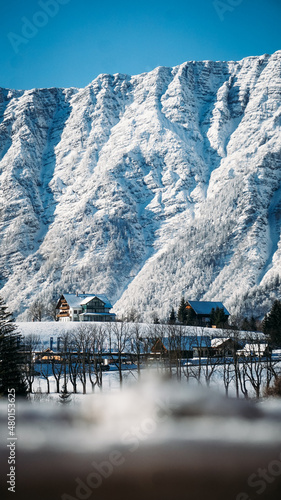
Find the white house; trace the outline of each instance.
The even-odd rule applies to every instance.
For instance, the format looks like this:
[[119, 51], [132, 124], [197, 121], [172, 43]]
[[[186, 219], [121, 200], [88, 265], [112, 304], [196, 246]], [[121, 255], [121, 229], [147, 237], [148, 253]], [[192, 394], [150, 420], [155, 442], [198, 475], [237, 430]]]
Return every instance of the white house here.
[[63, 294], [58, 301], [56, 308], [57, 312], [56, 316], [58, 321], [99, 321], [103, 322], [108, 321], [115, 321], [115, 314], [110, 312], [112, 305], [104, 294]]

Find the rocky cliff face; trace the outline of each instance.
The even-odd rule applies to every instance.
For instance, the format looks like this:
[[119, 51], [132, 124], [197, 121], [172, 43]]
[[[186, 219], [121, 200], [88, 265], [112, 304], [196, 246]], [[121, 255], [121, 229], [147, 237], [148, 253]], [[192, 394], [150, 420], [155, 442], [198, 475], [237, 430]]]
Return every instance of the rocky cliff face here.
[[124, 75], [101, 75], [84, 89], [35, 89], [27, 91], [0, 89], [0, 266], [1, 294], [20, 318], [35, 298], [56, 296], [65, 291], [105, 292], [115, 303], [116, 312], [123, 312], [133, 307], [148, 318], [152, 311], [164, 317], [172, 305], [177, 307], [182, 293], [189, 299], [223, 300], [232, 313], [263, 314], [280, 291], [281, 247], [280, 239], [281, 207], [281, 50], [270, 56], [250, 57], [238, 62], [188, 62], [174, 68], [160, 67], [151, 72], [132, 77]]

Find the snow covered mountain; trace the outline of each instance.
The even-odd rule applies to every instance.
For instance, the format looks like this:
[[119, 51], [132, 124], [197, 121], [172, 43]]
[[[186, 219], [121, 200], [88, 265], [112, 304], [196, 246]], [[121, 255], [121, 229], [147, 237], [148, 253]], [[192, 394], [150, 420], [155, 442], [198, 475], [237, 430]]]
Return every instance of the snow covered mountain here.
[[151, 72], [135, 76], [102, 74], [84, 89], [73, 88], [67, 89], [0, 90], [0, 266], [1, 294], [20, 319], [26, 318], [24, 312], [37, 297], [56, 297], [64, 291], [104, 292], [115, 303], [115, 312], [124, 312], [133, 307], [148, 319], [153, 311], [164, 318], [173, 304], [176, 308], [183, 293], [189, 299], [221, 300], [234, 313], [261, 315], [269, 308], [273, 299], [281, 294], [281, 50], [271, 55], [246, 58], [238, 62], [188, 62], [174, 68], [160, 67]]

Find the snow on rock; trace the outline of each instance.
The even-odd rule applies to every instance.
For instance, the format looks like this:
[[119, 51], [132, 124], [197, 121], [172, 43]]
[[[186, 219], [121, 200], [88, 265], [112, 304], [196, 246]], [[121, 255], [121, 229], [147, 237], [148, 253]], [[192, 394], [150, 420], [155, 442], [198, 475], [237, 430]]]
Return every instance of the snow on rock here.
[[146, 319], [150, 319], [152, 312], [164, 318], [173, 304], [177, 308], [182, 294], [191, 299], [222, 300], [231, 313], [263, 315], [280, 292], [281, 245], [280, 241], [281, 179], [281, 99], [281, 51], [270, 56], [250, 57], [237, 62], [188, 62], [173, 68], [160, 67], [138, 76], [101, 74], [84, 89], [35, 89], [27, 91], [0, 89], [0, 275], [1, 293], [19, 319], [26, 319], [25, 311], [37, 296], [44, 299], [56, 298], [64, 291], [82, 290], [106, 293], [115, 304], [115, 311], [121, 314], [133, 307]]

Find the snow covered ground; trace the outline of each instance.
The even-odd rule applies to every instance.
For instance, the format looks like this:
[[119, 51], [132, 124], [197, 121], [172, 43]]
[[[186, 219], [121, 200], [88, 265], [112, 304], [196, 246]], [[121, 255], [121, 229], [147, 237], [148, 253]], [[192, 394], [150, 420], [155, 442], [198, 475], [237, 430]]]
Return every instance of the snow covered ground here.
[[[16, 323], [18, 330], [23, 336], [34, 335], [39, 336], [45, 348], [50, 347], [50, 338], [53, 337], [54, 343], [54, 347], [56, 346], [58, 337], [62, 336], [65, 332], [75, 332], [77, 329], [85, 327], [90, 324], [95, 328], [103, 328], [106, 332], [109, 327], [114, 338], [113, 323], [101, 323], [97, 322], [93, 323], [71, 322], [54, 322], [43, 321], [41, 322], [20, 322]], [[230, 336], [234, 334], [237, 335], [241, 338], [247, 338], [247, 336], [252, 336], [257, 339], [264, 340], [265, 337], [263, 333], [259, 332], [234, 332], [231, 330], [224, 330], [217, 328], [207, 328], [191, 326], [181, 326], [180, 329], [182, 335], [198, 336], [207, 336], [220, 338]], [[168, 334], [168, 325], [155, 325], [147, 323], [125, 323], [128, 334], [134, 335], [136, 326], [139, 328], [139, 335], [144, 337], [153, 333], [155, 337]], [[114, 322], [114, 327], [121, 328], [122, 323]]]

